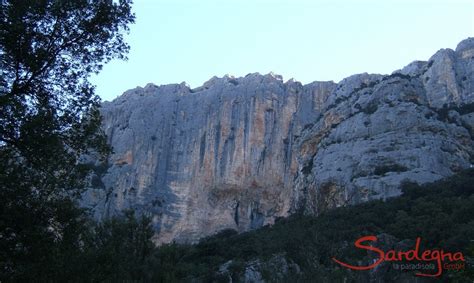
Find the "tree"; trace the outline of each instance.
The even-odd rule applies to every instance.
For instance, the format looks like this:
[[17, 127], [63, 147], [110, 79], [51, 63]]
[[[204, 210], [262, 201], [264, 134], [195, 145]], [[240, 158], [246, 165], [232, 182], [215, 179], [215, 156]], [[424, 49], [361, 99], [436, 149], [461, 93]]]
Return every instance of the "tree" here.
[[[124, 59], [130, 47], [124, 42], [123, 34], [128, 31], [128, 25], [134, 22], [134, 16], [131, 10], [131, 0], [1, 0], [0, 9], [0, 234], [0, 278], [21, 278], [28, 270], [29, 275], [50, 265], [58, 251], [68, 240], [71, 245], [80, 245], [80, 226], [84, 221], [82, 212], [75, 203], [87, 184], [91, 167], [86, 164], [84, 157], [93, 155], [103, 160], [109, 152], [104, 133], [100, 130], [99, 98], [94, 92], [94, 87], [88, 80], [91, 73], [98, 73], [104, 64], [115, 58]], [[76, 237], [65, 237], [76, 233]]]
[[133, 211], [125, 211], [123, 216], [116, 216], [96, 224], [90, 237], [86, 240], [87, 252], [87, 256], [86, 261], [89, 266], [88, 270], [91, 277], [89, 281], [105, 281], [110, 280], [114, 281], [135, 280], [139, 280], [144, 279], [146, 271], [146, 261], [153, 252], [154, 246], [150, 239], [154, 233], [151, 224], [151, 219], [143, 215], [137, 219]]

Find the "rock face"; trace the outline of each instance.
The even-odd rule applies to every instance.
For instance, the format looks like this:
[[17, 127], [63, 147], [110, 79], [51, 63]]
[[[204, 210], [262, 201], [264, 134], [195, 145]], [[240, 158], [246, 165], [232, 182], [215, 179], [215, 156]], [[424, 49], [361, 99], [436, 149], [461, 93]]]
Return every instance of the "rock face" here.
[[309, 213], [317, 213], [326, 209], [339, 206], [358, 203], [377, 198], [386, 198], [400, 194], [399, 184], [405, 180], [425, 183], [449, 176], [461, 169], [469, 167], [474, 163], [473, 139], [474, 135], [474, 40], [470, 38], [460, 43], [455, 51], [448, 49], [440, 50], [426, 62], [416, 61], [388, 76], [362, 74], [349, 77], [341, 81], [325, 102], [322, 109], [323, 114], [310, 129], [305, 130], [295, 146], [299, 164], [298, 174], [295, 181], [295, 206]]
[[199, 88], [191, 89], [183, 83], [163, 86], [150, 85], [128, 91], [118, 98], [103, 105], [104, 129], [114, 150], [104, 170], [98, 170], [95, 186], [84, 195], [84, 204], [93, 207], [97, 217], [105, 217], [132, 208], [152, 216], [156, 234], [156, 243], [193, 241], [227, 228], [243, 231], [272, 223], [278, 217], [283, 217], [295, 212], [317, 213], [334, 207], [398, 195], [401, 181], [410, 180], [421, 183], [437, 180], [472, 165], [474, 154], [474, 39], [470, 38], [460, 43], [455, 51], [449, 49], [441, 50], [427, 62], [417, 61], [388, 76], [363, 74], [348, 77], [338, 84], [331, 82], [315, 82], [305, 85], [292, 80], [283, 83], [281, 76], [253, 74], [240, 78], [229, 77], [213, 78]]
[[110, 158], [108, 172], [102, 177], [103, 189], [92, 191], [88, 198], [94, 200], [98, 216], [106, 216], [124, 209], [132, 208], [151, 214], [157, 231], [157, 242], [182, 241], [193, 240], [225, 228], [232, 228], [241, 231], [259, 227], [272, 222], [277, 217], [286, 216], [291, 208], [293, 182], [298, 166], [293, 151], [296, 136], [301, 132], [303, 126], [319, 116], [323, 101], [334, 89], [336, 84], [329, 82], [320, 82], [305, 86], [293, 81], [283, 83], [280, 76], [251, 74], [243, 78], [213, 78], [198, 89], [190, 89], [184, 84], [158, 87], [150, 84], [145, 87], [131, 90], [112, 102], [103, 105], [104, 128], [115, 151]]
[[[283, 282], [287, 281], [291, 278], [302, 274], [299, 266], [295, 263], [286, 259], [284, 254], [276, 254], [266, 261], [262, 262], [261, 260], [254, 260], [246, 263], [241, 274], [238, 279], [238, 282], [251, 283], [260, 283], [267, 282], [262, 274], [266, 272], [271, 274], [273, 281]], [[221, 265], [216, 275], [223, 282], [233, 282], [231, 267], [234, 262], [231, 260]]]

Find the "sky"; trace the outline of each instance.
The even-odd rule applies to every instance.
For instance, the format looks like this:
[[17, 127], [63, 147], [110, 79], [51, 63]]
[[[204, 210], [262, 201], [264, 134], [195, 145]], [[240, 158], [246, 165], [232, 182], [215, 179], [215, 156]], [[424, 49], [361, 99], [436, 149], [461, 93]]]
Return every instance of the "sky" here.
[[185, 82], [193, 88], [198, 87], [214, 76], [222, 77], [227, 74], [237, 77], [256, 72], [264, 74], [271, 72], [282, 75], [285, 81], [292, 78], [305, 84], [314, 81], [339, 81], [348, 76], [362, 72], [388, 74], [416, 60], [426, 60], [441, 48], [454, 48], [463, 39], [474, 36], [474, 1], [468, 0], [322, 0], [135, 0], [133, 5], [136, 21], [126, 38], [131, 48], [127, 61], [110, 61], [99, 74], [91, 77], [91, 81], [97, 86], [96, 92], [104, 100], [110, 101], [129, 89], [152, 83], [158, 85]]

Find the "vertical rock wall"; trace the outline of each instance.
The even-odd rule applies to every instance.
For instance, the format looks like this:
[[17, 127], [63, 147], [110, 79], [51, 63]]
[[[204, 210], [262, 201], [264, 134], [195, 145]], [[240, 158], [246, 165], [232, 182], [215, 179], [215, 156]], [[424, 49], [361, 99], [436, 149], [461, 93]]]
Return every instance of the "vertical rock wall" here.
[[130, 208], [148, 213], [153, 216], [158, 242], [181, 241], [193, 240], [221, 229], [230, 228], [243, 231], [273, 222], [276, 217], [287, 216], [291, 206], [293, 181], [298, 166], [293, 151], [295, 141], [305, 124], [315, 120], [320, 114], [322, 103], [335, 87], [333, 82], [320, 82], [305, 87], [294, 81], [282, 82], [280, 76], [251, 74], [243, 78], [213, 78], [197, 89], [189, 89], [185, 84], [161, 86], [149, 85], [129, 91], [112, 102], [103, 105], [104, 127], [115, 152], [110, 156], [107, 173], [102, 176], [103, 189], [91, 191], [88, 198], [94, 200], [97, 216], [102, 217]]
[[467, 39], [459, 44], [457, 50], [442, 49], [426, 62], [417, 61], [388, 76], [361, 74], [349, 77], [337, 84], [330, 82], [315, 82], [304, 86], [292, 80], [284, 83], [280, 76], [253, 74], [240, 78], [213, 78], [200, 87], [192, 90], [184, 84], [160, 86], [149, 85], [131, 90], [103, 106], [104, 128], [115, 151], [97, 173], [95, 187], [87, 192], [83, 203], [94, 208], [97, 217], [105, 217], [130, 208], [152, 216], [156, 231], [155, 242], [193, 241], [227, 227], [241, 231], [259, 227], [294, 212], [318, 213], [334, 207], [398, 195], [400, 183], [406, 180], [428, 182], [450, 175], [473, 164], [474, 108], [474, 39]]

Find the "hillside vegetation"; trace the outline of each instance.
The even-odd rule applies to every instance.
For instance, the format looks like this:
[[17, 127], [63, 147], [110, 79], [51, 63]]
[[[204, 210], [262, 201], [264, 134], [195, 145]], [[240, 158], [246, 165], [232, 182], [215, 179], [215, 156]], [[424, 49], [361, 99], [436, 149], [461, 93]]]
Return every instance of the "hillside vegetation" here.
[[[227, 281], [231, 276], [235, 281], [243, 278], [246, 268], [257, 262], [263, 279], [290, 281], [297, 279], [336, 282], [345, 278], [351, 281], [364, 282], [371, 276], [376, 276], [385, 281], [406, 278], [414, 278], [412, 273], [407, 273], [387, 267], [380, 274], [374, 275], [367, 271], [351, 271], [337, 265], [331, 258], [335, 257], [349, 263], [366, 262], [369, 258], [366, 251], [355, 248], [353, 244], [357, 238], [368, 235], [378, 235], [384, 239], [410, 240], [407, 246], [412, 250], [416, 238], [421, 237], [422, 241], [420, 250], [439, 248], [450, 252], [461, 251], [467, 257], [466, 268], [460, 271], [444, 271], [441, 277], [445, 280], [472, 280], [474, 276], [472, 262], [474, 250], [474, 170], [471, 169], [441, 181], [421, 186], [411, 183], [405, 183], [403, 187], [403, 195], [386, 201], [378, 200], [355, 206], [337, 208], [317, 216], [295, 215], [287, 219], [282, 219], [272, 226], [266, 226], [261, 229], [241, 234], [231, 230], [225, 230], [212, 237], [204, 239], [197, 245], [187, 245], [171, 244], [159, 247], [148, 261], [147, 279], [163, 282], [196, 278], [206, 281]], [[287, 263], [288, 269], [285, 274], [275, 266], [275, 256], [282, 256]], [[225, 262], [227, 267], [226, 273], [219, 270]]]

